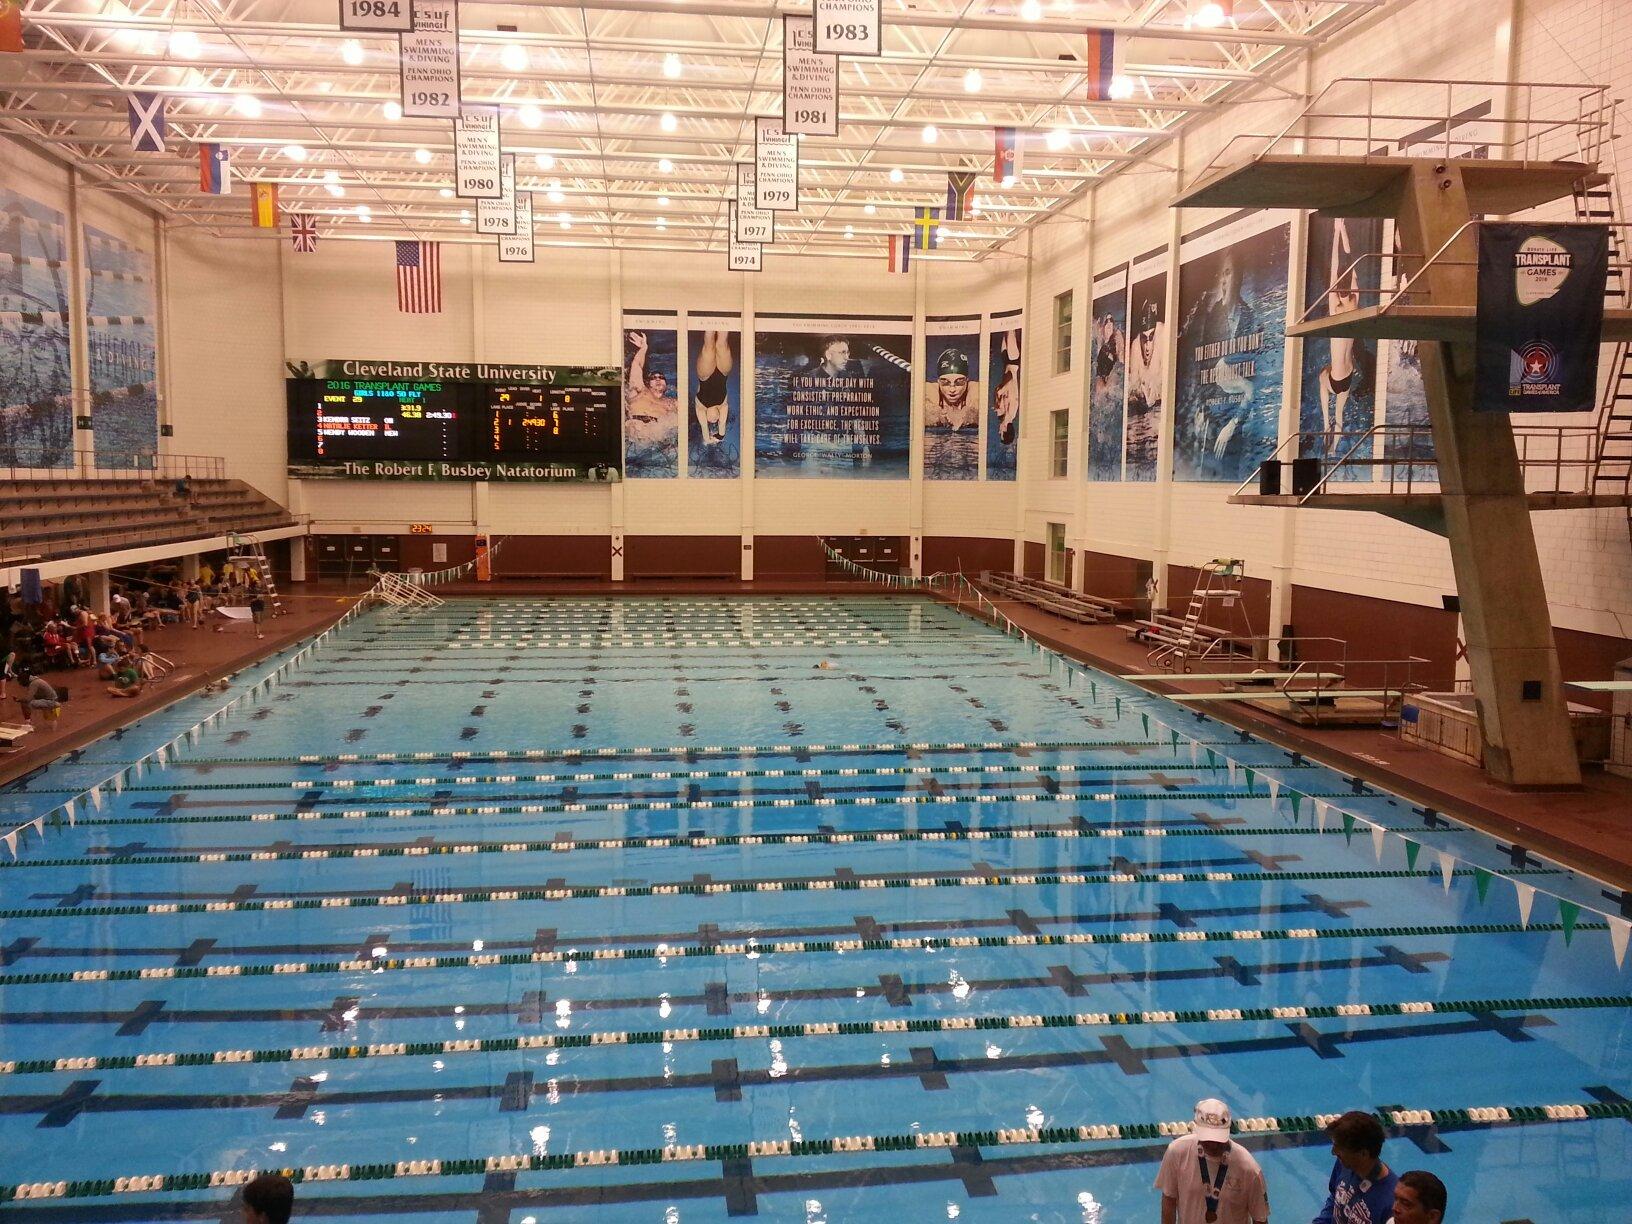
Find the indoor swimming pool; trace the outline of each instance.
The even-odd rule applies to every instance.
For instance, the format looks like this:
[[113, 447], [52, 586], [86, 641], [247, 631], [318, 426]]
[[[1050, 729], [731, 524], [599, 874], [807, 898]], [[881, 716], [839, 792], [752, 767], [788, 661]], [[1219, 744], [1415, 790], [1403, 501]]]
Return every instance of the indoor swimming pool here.
[[1620, 893], [1125, 683], [1074, 667], [937, 602], [907, 597], [470, 600], [359, 615], [291, 668], [287, 652], [242, 675], [231, 693], [191, 696], [0, 793], [0, 826], [47, 816], [0, 865], [0, 1175], [0, 1216], [21, 1222], [217, 1219], [244, 1170], [295, 1169], [298, 1215], [508, 1224], [578, 1221], [1065, 1221], [1100, 1224], [1157, 1218], [1152, 1179], [1169, 1136], [1202, 1096], [1227, 1100], [1266, 1173], [1276, 1220], [1308, 1221], [1322, 1205], [1331, 1161], [1319, 1118], [1361, 1108], [1389, 1119], [1388, 1163], [1436, 1172], [1451, 1189], [1454, 1221], [1604, 1224], [1632, 1201], [1632, 987], [1615, 954]]

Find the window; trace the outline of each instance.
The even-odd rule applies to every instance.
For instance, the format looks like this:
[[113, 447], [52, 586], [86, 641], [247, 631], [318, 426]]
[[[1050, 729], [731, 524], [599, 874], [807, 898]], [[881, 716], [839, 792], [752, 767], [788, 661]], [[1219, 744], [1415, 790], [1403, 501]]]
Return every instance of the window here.
[[1069, 372], [1072, 367], [1072, 337], [1073, 291], [1067, 291], [1056, 296], [1054, 310], [1055, 338], [1055, 362], [1054, 373], [1061, 374]]
[[1050, 522], [1047, 526], [1046, 577], [1048, 581], [1064, 585], [1068, 580], [1064, 524]]
[[1068, 474], [1069, 422], [1069, 410], [1062, 409], [1051, 412], [1050, 449], [1050, 477], [1056, 479], [1065, 478]]

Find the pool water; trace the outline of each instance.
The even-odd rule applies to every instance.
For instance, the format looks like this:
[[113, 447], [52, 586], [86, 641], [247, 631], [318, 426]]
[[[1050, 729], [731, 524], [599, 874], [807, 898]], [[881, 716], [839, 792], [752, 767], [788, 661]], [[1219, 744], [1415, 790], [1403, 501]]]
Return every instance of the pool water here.
[[[302, 1169], [297, 1211], [464, 1222], [794, 1220], [1117, 1221], [1154, 1218], [1163, 1123], [1187, 1120], [1198, 1097], [1227, 1099], [1266, 1173], [1277, 1219], [1309, 1219], [1321, 1206], [1332, 1161], [1312, 1118], [1360, 1107], [1390, 1117], [1389, 1164], [1434, 1170], [1451, 1188], [1456, 1221], [1601, 1221], [1623, 1217], [1632, 1191], [1632, 990], [1613, 953], [1604, 887], [1099, 673], [1074, 670], [939, 603], [907, 598], [453, 600], [435, 610], [377, 610], [335, 632], [313, 662], [209, 727], [178, 757], [125, 778], [0, 868], [0, 1187], [67, 1181], [64, 1194], [0, 1207], [14, 1221], [219, 1219], [236, 1170]], [[193, 696], [0, 795], [6, 827], [109, 776], [223, 704]]]

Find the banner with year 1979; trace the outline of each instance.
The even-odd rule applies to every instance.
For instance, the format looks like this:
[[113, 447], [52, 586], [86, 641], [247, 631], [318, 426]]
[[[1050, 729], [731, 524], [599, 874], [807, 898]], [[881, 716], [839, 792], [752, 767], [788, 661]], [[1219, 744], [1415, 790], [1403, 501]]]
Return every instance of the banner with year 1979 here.
[[404, 115], [413, 117], [458, 118], [460, 111], [460, 61], [457, 5], [456, 0], [413, 0], [413, 29], [399, 35], [399, 71], [401, 107]]
[[1474, 409], [1489, 412], [1581, 412], [1596, 408], [1597, 373], [1608, 259], [1608, 227], [1581, 223], [1536, 224], [1481, 222], [1479, 232]]
[[797, 211], [799, 194], [797, 137], [786, 131], [780, 119], [763, 117], [756, 119], [755, 136], [755, 173], [756, 207], [772, 211]]

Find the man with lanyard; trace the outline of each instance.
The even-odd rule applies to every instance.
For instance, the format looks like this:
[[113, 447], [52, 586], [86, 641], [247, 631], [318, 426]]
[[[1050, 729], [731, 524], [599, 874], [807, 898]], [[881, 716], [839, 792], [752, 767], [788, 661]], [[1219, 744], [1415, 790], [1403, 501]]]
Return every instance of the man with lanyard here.
[[1162, 1193], [1162, 1224], [1267, 1224], [1269, 1208], [1263, 1173], [1251, 1153], [1231, 1139], [1231, 1112], [1225, 1103], [1216, 1099], [1204, 1099], [1195, 1106], [1193, 1132], [1175, 1139], [1166, 1149], [1154, 1186]]
[[1398, 1177], [1380, 1158], [1385, 1136], [1381, 1123], [1374, 1115], [1361, 1111], [1351, 1111], [1340, 1116], [1326, 1128], [1335, 1162], [1329, 1181], [1329, 1195], [1323, 1208], [1312, 1224], [1385, 1224], [1392, 1214]]

